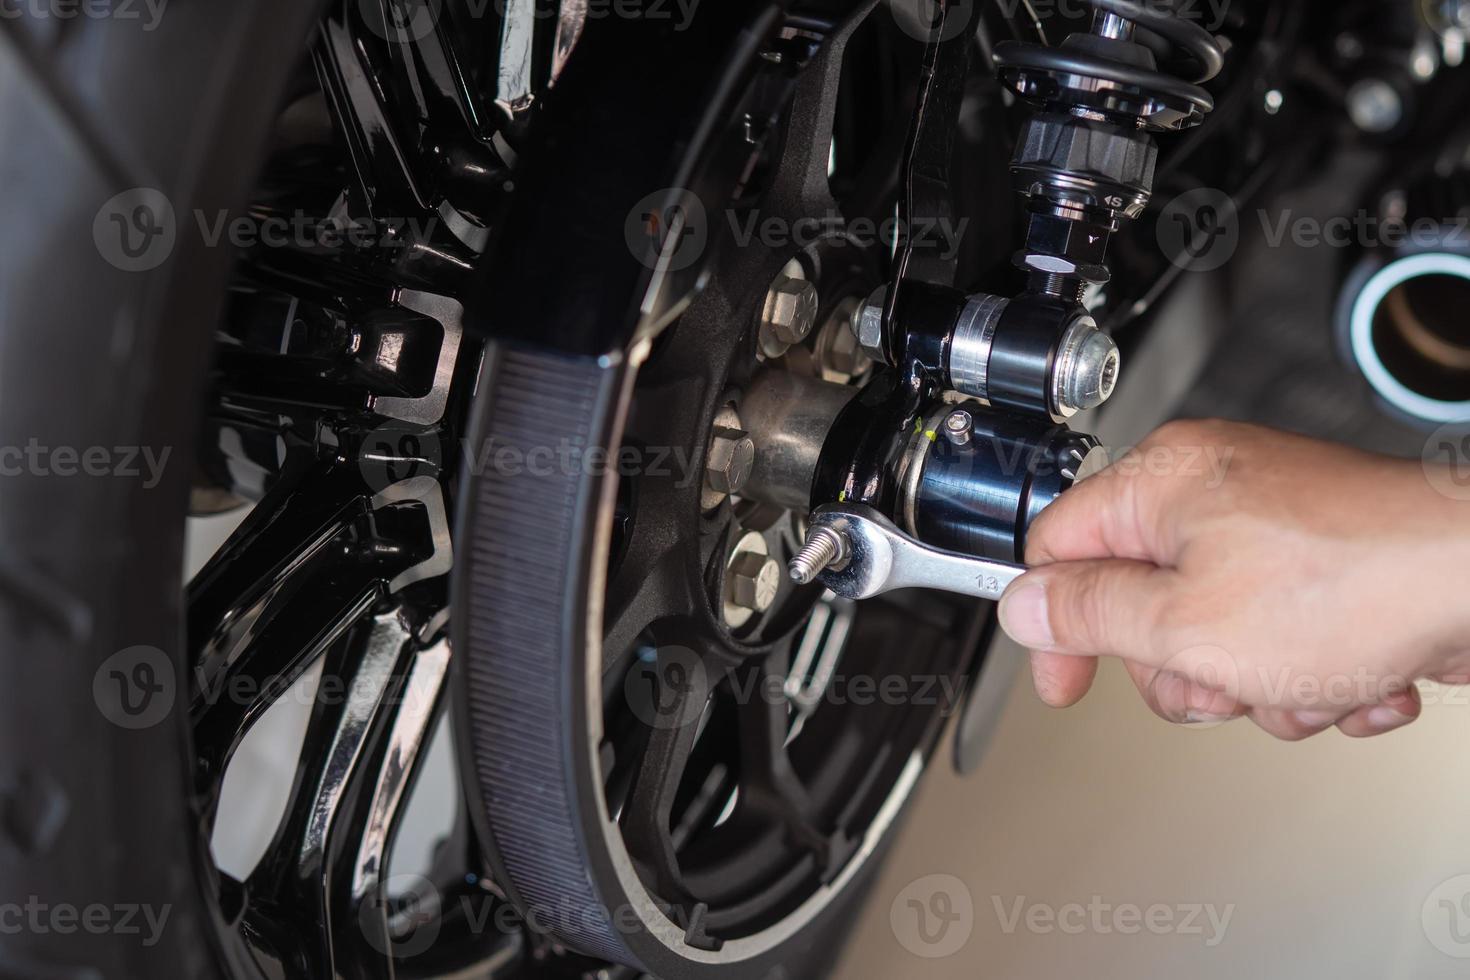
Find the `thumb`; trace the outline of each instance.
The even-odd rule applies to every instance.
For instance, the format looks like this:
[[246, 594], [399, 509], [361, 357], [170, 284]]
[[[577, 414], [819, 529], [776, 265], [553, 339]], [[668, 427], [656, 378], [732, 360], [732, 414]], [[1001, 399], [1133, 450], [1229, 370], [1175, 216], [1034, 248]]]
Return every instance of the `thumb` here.
[[1153, 665], [1155, 651], [1159, 649], [1158, 623], [1173, 586], [1173, 573], [1147, 563], [1119, 560], [1056, 563], [1034, 570], [1017, 579], [1005, 593], [999, 605], [1000, 625], [1015, 641], [1032, 650], [1083, 656], [1113, 655]]

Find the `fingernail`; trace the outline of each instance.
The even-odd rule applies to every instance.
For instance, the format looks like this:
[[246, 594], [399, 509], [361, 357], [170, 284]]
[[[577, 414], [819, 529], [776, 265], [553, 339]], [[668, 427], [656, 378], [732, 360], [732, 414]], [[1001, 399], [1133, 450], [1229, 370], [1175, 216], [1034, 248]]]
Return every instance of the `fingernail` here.
[[1026, 584], [1006, 592], [1000, 603], [998, 613], [1002, 628], [1015, 642], [1031, 650], [1051, 650], [1055, 643], [1049, 620], [1045, 587], [1041, 584]]
[[1414, 719], [1410, 716], [1403, 714], [1386, 705], [1379, 705], [1369, 710], [1366, 720], [1368, 725], [1376, 731], [1387, 732], [1407, 724]]
[[1305, 728], [1314, 729], [1325, 728], [1335, 723], [1341, 717], [1340, 713], [1316, 710], [1300, 710], [1293, 713], [1295, 720]]
[[1183, 724], [1192, 726], [1211, 725], [1220, 725], [1234, 719], [1234, 715], [1223, 715], [1204, 712], [1191, 709], [1186, 712]]
[[1035, 658], [1031, 658], [1031, 669], [1034, 687], [1038, 697], [1042, 702], [1050, 706], [1056, 707], [1055, 688], [1055, 681], [1047, 669]]

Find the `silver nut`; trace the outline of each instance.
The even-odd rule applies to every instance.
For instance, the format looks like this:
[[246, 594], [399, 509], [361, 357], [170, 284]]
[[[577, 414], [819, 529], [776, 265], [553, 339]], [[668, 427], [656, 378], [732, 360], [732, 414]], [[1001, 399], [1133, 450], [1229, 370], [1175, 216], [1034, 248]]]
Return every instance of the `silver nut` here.
[[1079, 272], [1080, 268], [1079, 264], [1072, 260], [1062, 256], [1039, 253], [1034, 253], [1025, 255], [1023, 262], [1026, 267], [1044, 273], [1056, 275], [1073, 275]]
[[755, 452], [754, 444], [745, 431], [720, 426], [715, 428], [706, 465], [706, 477], [710, 488], [722, 494], [738, 493], [748, 478], [753, 467]]
[[730, 567], [730, 601], [738, 607], [760, 613], [766, 612], [773, 604], [779, 589], [781, 574], [781, 565], [772, 557], [752, 552], [747, 552], [736, 556]]
[[1063, 337], [1054, 376], [1054, 400], [1064, 416], [1100, 406], [1110, 398], [1116, 388], [1121, 362], [1119, 349], [1111, 337], [1099, 330], [1091, 317], [1081, 317], [1071, 326]]
[[793, 581], [800, 585], [807, 585], [815, 581], [818, 575], [829, 568], [840, 569], [846, 565], [850, 549], [849, 542], [843, 533], [829, 526], [819, 525], [810, 528], [803, 546], [788, 564], [788, 572]]
[[872, 362], [858, 345], [856, 321], [861, 313], [862, 301], [851, 297], [842, 302], [833, 312], [820, 332], [816, 348], [817, 356], [824, 380], [844, 383], [864, 374], [870, 369]]
[[834, 334], [831, 345], [826, 352], [825, 365], [829, 370], [837, 374], [853, 377], [863, 374], [871, 365], [871, 360], [860, 347], [855, 333], [850, 329], [842, 329]]
[[761, 328], [763, 342], [789, 347], [800, 343], [806, 339], [815, 324], [819, 302], [817, 289], [808, 281], [783, 276], [779, 278], [768, 293]]
[[881, 363], [885, 361], [883, 338], [883, 314], [887, 296], [887, 287], [881, 287], [870, 296], [853, 322], [853, 326], [859, 346], [869, 358]]

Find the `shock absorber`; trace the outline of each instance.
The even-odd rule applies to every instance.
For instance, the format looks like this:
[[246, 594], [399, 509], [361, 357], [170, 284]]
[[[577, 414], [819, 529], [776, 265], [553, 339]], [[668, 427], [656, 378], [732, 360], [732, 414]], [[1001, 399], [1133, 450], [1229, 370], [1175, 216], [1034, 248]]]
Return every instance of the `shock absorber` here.
[[1027, 237], [1014, 263], [1029, 275], [1026, 292], [1013, 299], [979, 294], [966, 297], [944, 287], [900, 280], [898, 300], [875, 294], [858, 321], [859, 339], [870, 357], [900, 367], [912, 332], [936, 333], [944, 350], [946, 387], [1013, 411], [1045, 415], [1059, 423], [1108, 399], [1120, 369], [1116, 349], [1081, 304], [1087, 287], [1108, 282], [1107, 252], [1111, 237], [1126, 220], [1138, 217], [1151, 199], [1157, 152], [1155, 134], [1197, 126], [1213, 108], [1212, 96], [1199, 84], [1216, 76], [1224, 62], [1223, 43], [1158, 0], [1086, 0], [1096, 10], [1091, 32], [1074, 32], [1057, 47], [1018, 42], [998, 44], [994, 56], [1001, 80], [1035, 108], [1020, 132], [1011, 168], [1016, 188], [1027, 200]]
[[[1027, 197], [1030, 220], [1025, 246], [1017, 256], [1017, 264], [1031, 275], [1030, 291], [1077, 300], [1087, 284], [1107, 282], [1106, 253], [1109, 240], [1124, 219], [1138, 218], [1151, 198], [1157, 151], [1154, 134], [1194, 127], [1213, 109], [1213, 98], [1200, 84], [1214, 78], [1224, 65], [1224, 46], [1202, 28], [1156, 0], [1086, 0], [1095, 11], [1091, 33], [1073, 33], [1055, 48], [1013, 41], [997, 45], [994, 57], [1002, 81], [1037, 108], [1022, 129], [1011, 168], [1018, 190]], [[1161, 69], [1156, 49], [1164, 49], [1165, 65]]]
[[[1088, 287], [1108, 282], [1107, 252], [1112, 234], [1142, 213], [1151, 198], [1157, 154], [1156, 134], [1196, 126], [1214, 107], [1204, 87], [1223, 68], [1224, 45], [1163, 0], [1087, 0], [1095, 14], [1090, 32], [1074, 32], [1056, 47], [1020, 42], [1000, 43], [993, 54], [1001, 80], [1034, 108], [1021, 130], [1011, 167], [1016, 189], [1027, 199], [1028, 233], [1014, 261], [1029, 277], [1020, 296], [967, 295], [946, 285], [907, 279], [902, 254], [895, 283], [872, 296], [853, 326], [868, 356], [897, 369], [888, 381], [877, 381], [839, 417], [826, 443], [813, 489], [813, 503], [873, 509], [931, 547], [1006, 561], [1020, 560], [1029, 522], [1075, 481], [1097, 440], [1068, 432], [1062, 423], [1111, 396], [1120, 368], [1117, 346], [1100, 329], [1082, 302]], [[946, 392], [981, 400], [956, 405]]]

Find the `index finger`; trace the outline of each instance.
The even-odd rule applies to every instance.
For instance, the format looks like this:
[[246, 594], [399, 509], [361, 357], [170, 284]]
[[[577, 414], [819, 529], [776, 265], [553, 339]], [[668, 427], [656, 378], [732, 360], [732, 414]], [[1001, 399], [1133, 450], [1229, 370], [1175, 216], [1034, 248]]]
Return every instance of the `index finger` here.
[[1141, 480], [1112, 466], [1065, 491], [1027, 530], [1025, 556], [1028, 565], [1038, 566], [1056, 563], [1117, 558], [1159, 564], [1156, 535], [1152, 533], [1153, 516], [1141, 504]]

